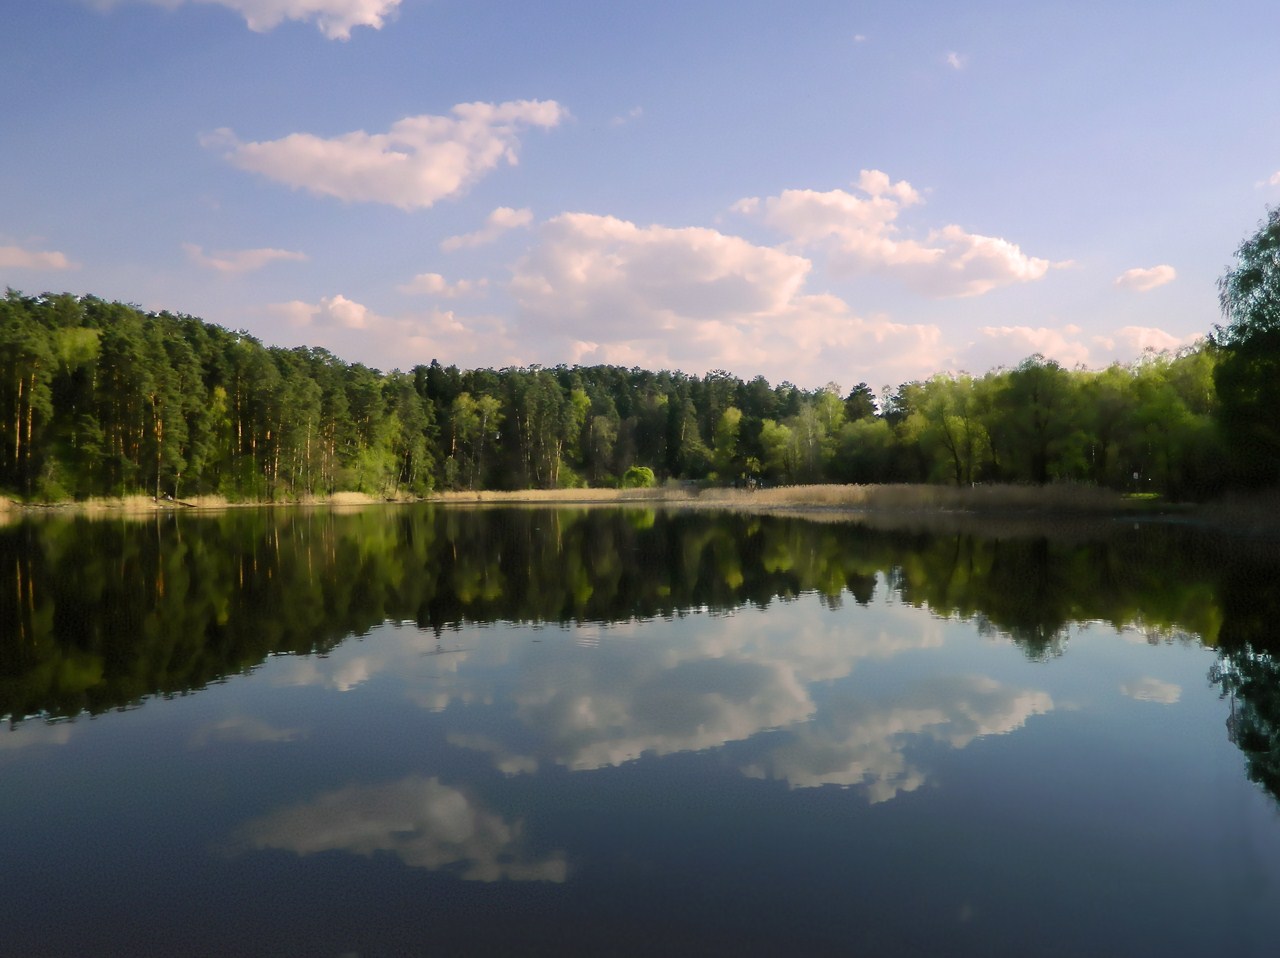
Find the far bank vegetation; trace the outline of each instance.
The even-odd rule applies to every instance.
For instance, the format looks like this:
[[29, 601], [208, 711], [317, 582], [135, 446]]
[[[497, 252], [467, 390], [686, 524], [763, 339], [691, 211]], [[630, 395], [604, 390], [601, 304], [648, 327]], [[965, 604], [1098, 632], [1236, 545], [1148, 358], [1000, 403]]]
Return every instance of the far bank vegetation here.
[[327, 501], [346, 495], [385, 499], [527, 490], [621, 490], [617, 495], [674, 497], [712, 488], [749, 490], [763, 502], [780, 487], [833, 485], [833, 490], [803, 494], [856, 507], [902, 499], [946, 509], [951, 502], [1015, 501], [1015, 487], [1063, 487], [1078, 502], [1095, 495], [1086, 489], [1187, 501], [1219, 497], [1234, 490], [1274, 485], [1280, 473], [1280, 442], [1273, 412], [1252, 404], [1253, 382], [1272, 383], [1275, 330], [1249, 328], [1256, 301], [1280, 315], [1279, 294], [1236, 289], [1232, 272], [1223, 282], [1224, 315], [1233, 322], [1199, 345], [1100, 370], [1067, 369], [1039, 355], [981, 375], [943, 375], [875, 390], [866, 383], [807, 389], [714, 371], [702, 376], [611, 366], [464, 370], [434, 362], [388, 373], [342, 360], [323, 349], [273, 347], [190, 316], [156, 313], [87, 296], [6, 294], [0, 301], [0, 494], [25, 503], [144, 497], [155, 503]]

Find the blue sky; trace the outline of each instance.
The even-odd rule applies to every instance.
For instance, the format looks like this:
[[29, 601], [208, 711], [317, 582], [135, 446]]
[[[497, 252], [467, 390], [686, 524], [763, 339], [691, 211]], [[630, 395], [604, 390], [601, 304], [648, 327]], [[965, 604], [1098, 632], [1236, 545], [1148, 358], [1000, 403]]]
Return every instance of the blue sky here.
[[1192, 341], [1218, 320], [1214, 283], [1240, 242], [1280, 198], [1279, 7], [1274, 2], [948, 3], [385, 0], [42, 0], [4, 5], [0, 57], [0, 282], [27, 293], [70, 291], [197, 315], [277, 345], [315, 344], [386, 370], [437, 360], [466, 367], [601, 362], [784, 379], [806, 386], [898, 383], [952, 369], [980, 373], [1038, 351], [1067, 365], [1099, 366]]

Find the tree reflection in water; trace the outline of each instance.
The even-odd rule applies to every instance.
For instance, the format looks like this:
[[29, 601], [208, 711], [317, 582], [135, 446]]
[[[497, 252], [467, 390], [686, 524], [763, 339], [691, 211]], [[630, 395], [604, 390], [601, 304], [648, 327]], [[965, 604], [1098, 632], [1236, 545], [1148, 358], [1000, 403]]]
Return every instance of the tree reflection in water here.
[[[1008, 636], [1035, 659], [1064, 655], [1073, 623], [1104, 623], [1118, 629], [1138, 626], [1156, 641], [1198, 642], [1220, 651], [1211, 677], [1232, 701], [1229, 735], [1245, 754], [1250, 778], [1280, 797], [1280, 668], [1275, 625], [1280, 617], [1280, 560], [1272, 545], [1226, 541], [1182, 528], [1110, 526], [1065, 535], [972, 527], [957, 531], [885, 530], [852, 523], [641, 509], [464, 509], [419, 506], [354, 510], [232, 510], [218, 515], [164, 515], [133, 520], [27, 519], [0, 530], [0, 715], [14, 723], [123, 709], [153, 696], [181, 695], [253, 669], [274, 653], [324, 653], [388, 620], [413, 623], [441, 635], [468, 622], [611, 623], [768, 605], [813, 592], [829, 605], [870, 602], [882, 582], [897, 601], [977, 623], [981, 630]], [[784, 774], [788, 757], [780, 752], [754, 773]], [[1168, 692], [1133, 690], [1134, 698]]]

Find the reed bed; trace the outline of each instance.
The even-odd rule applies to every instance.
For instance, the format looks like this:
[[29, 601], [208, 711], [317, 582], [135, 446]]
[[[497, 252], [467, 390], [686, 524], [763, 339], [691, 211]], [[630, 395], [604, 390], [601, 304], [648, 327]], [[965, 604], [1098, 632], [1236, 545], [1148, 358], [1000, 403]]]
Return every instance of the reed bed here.
[[1118, 492], [1087, 485], [1061, 484], [1041, 486], [987, 485], [960, 487], [913, 484], [895, 485], [831, 485], [787, 486], [756, 490], [710, 489], [703, 491], [697, 499], [702, 503], [757, 509], [768, 508], [874, 511], [1008, 513], [1034, 512], [1068, 514], [1108, 514], [1126, 511], [1133, 505]]
[[433, 494], [431, 501], [447, 504], [602, 504], [635, 502], [762, 512], [879, 512], [1007, 514], [1111, 515], [1141, 508], [1118, 492], [1084, 485], [946, 487], [929, 485], [794, 485], [751, 490], [724, 488], [699, 489], [691, 484], [669, 484], [662, 487], [643, 489], [588, 489], [450, 492]]
[[498, 503], [527, 504], [551, 504], [606, 503], [636, 501], [655, 502], [690, 501], [698, 495], [697, 490], [671, 487], [656, 487], [641, 489], [578, 488], [566, 489], [499, 491], [449, 491], [432, 494], [431, 501], [452, 504]]

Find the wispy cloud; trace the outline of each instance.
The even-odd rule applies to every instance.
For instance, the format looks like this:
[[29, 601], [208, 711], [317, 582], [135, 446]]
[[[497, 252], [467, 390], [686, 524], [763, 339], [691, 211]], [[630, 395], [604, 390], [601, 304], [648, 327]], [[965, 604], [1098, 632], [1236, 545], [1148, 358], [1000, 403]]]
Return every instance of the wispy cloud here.
[[1175, 281], [1177, 274], [1175, 268], [1167, 264], [1162, 264], [1148, 268], [1134, 268], [1127, 270], [1114, 280], [1114, 286], [1121, 288], [1129, 289], [1139, 292], [1146, 292]]
[[446, 238], [440, 245], [442, 251], [451, 252], [466, 248], [475, 248], [492, 242], [508, 231], [529, 226], [533, 219], [532, 211], [527, 208], [515, 209], [508, 207], [498, 207], [489, 214], [482, 228], [474, 232]]
[[255, 271], [277, 261], [305, 262], [309, 258], [302, 252], [268, 248], [238, 250], [216, 251], [206, 254], [200, 245], [184, 243], [182, 247], [191, 262], [202, 267], [227, 274], [237, 274]]
[[1181, 699], [1181, 686], [1151, 677], [1143, 677], [1130, 682], [1120, 685], [1120, 690], [1123, 694], [1136, 700], [1164, 704], [1175, 704]]
[[352, 132], [328, 138], [308, 133], [294, 133], [277, 140], [242, 143], [230, 129], [221, 129], [200, 139], [205, 147], [222, 150], [233, 165], [297, 189], [350, 201], [384, 203], [406, 210], [429, 208], [439, 200], [458, 195], [502, 163], [517, 164], [520, 132], [528, 127], [554, 128], [569, 114], [557, 102], [524, 100], [495, 104], [479, 102], [454, 106], [450, 116], [423, 115], [401, 118], [385, 133]]
[[610, 121], [610, 125], [615, 127], [622, 126], [639, 119], [643, 114], [643, 108], [639, 106], [635, 106], [624, 114], [614, 116]]
[[232, 716], [200, 727], [192, 734], [189, 744], [191, 748], [202, 748], [214, 743], [286, 743], [297, 739], [304, 733], [299, 729], [274, 726], [262, 720], [249, 716]]
[[968, 60], [967, 56], [963, 56], [957, 52], [951, 51], [946, 54], [944, 58], [944, 62], [956, 71], [962, 70], [966, 67]]
[[[144, 0], [155, 5], [175, 7], [188, 3], [212, 4], [227, 8], [241, 15], [250, 29], [256, 32], [270, 31], [286, 20], [314, 23], [328, 39], [349, 40], [352, 29], [362, 26], [380, 30], [398, 9], [402, 0]], [[105, 10], [131, 0], [90, 0], [96, 6]]]

